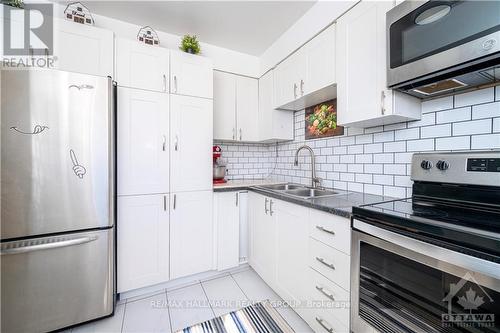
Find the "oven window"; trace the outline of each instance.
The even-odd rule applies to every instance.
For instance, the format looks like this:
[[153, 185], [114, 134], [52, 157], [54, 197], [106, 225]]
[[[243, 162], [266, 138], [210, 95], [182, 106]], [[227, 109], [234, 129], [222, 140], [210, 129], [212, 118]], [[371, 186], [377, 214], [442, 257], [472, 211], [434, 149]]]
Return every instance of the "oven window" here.
[[431, 1], [405, 16], [390, 26], [390, 68], [395, 68], [400, 66], [452, 48], [475, 39], [479, 38], [500, 30], [500, 1]]
[[381, 332], [500, 332], [500, 291], [484, 287], [475, 283], [473, 273], [462, 276], [455, 276], [369, 244], [361, 242], [360, 251], [359, 316]]

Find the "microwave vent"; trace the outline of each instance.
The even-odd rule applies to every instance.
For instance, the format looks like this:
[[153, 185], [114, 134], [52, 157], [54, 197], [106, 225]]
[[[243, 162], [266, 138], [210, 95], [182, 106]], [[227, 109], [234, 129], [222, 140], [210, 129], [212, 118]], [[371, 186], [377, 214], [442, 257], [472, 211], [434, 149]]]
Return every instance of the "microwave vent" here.
[[466, 87], [467, 84], [456, 79], [450, 79], [444, 80], [439, 82], [426, 85], [417, 88], [411, 89], [414, 91], [421, 94], [428, 96], [454, 89]]

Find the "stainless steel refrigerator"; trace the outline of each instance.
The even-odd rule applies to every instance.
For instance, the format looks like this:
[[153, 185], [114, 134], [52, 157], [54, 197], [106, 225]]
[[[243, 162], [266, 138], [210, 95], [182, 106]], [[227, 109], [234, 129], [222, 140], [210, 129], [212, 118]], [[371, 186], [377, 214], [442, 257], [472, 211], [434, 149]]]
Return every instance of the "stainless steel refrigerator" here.
[[113, 314], [115, 289], [114, 190], [114, 99], [115, 90], [111, 79], [47, 69], [2, 70], [1, 75], [1, 271], [1, 332], [44, 332], [62, 328]]

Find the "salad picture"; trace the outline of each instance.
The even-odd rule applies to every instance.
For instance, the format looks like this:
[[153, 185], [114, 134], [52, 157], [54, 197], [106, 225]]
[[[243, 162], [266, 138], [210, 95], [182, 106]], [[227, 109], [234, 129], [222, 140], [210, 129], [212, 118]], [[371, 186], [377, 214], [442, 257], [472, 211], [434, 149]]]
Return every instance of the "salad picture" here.
[[337, 126], [336, 100], [331, 101], [325, 102], [306, 109], [305, 119], [306, 123], [305, 134], [305, 138], [309, 139], [332, 136], [339, 135], [343, 135], [343, 126]]

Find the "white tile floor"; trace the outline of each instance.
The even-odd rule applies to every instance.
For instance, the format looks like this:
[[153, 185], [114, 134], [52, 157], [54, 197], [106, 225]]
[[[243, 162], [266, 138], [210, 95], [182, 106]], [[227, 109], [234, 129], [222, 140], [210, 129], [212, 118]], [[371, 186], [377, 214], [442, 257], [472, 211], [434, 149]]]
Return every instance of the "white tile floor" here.
[[[247, 303], [265, 300], [280, 301], [280, 297], [251, 269], [249, 268], [235, 273], [229, 273], [223, 276], [193, 284], [188, 286], [142, 297], [135, 297], [119, 304], [113, 317], [77, 327], [72, 329], [70, 333], [86, 333], [143, 332], [174, 332], [197, 323], [213, 318], [245, 306]], [[297, 333], [308, 333], [312, 331], [309, 327], [292, 309], [280, 306], [277, 310]]]

